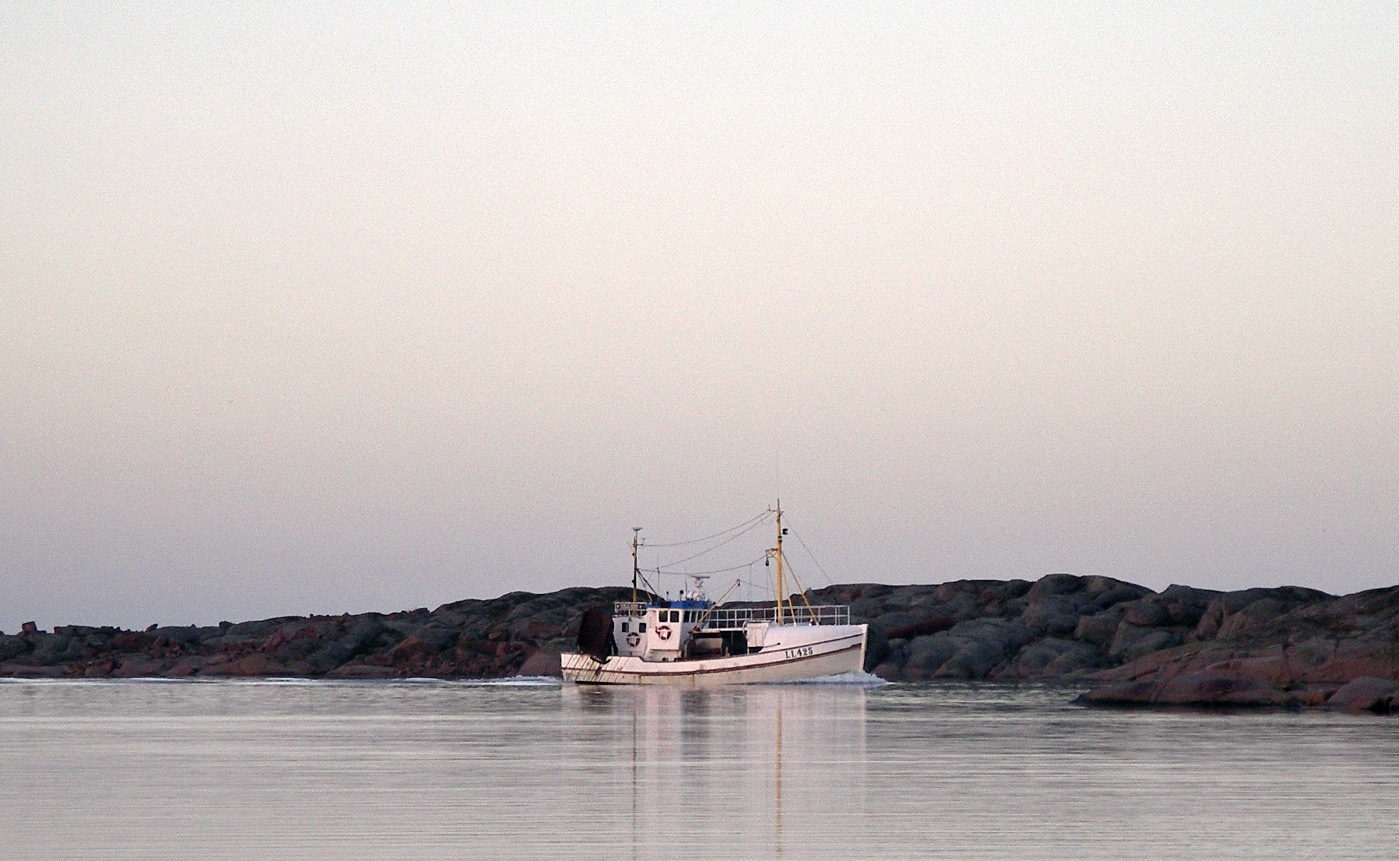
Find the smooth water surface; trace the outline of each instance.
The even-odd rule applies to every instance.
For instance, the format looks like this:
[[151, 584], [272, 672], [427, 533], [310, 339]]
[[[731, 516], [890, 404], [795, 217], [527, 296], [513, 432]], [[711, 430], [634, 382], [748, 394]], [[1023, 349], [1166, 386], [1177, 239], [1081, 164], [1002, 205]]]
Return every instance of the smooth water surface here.
[[0, 682], [0, 857], [625, 858], [1390, 858], [1399, 850], [1399, 721], [1393, 718], [1312, 713], [1088, 710], [1070, 704], [1073, 689], [1036, 686], [804, 684], [683, 692], [644, 688], [590, 688], [524, 680], [507, 683], [145, 682]]

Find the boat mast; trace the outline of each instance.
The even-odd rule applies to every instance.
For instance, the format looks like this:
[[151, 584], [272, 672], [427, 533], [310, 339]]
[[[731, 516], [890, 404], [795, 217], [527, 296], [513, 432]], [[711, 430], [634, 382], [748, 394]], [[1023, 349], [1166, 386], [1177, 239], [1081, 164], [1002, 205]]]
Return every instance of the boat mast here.
[[638, 551], [639, 545], [639, 533], [642, 527], [633, 527], [634, 535], [632, 545], [633, 566], [632, 587], [632, 594], [631, 601], [634, 605], [637, 600], [637, 584], [639, 573]]
[[785, 591], [783, 572], [782, 546], [783, 530], [781, 521], [782, 513], [779, 497], [777, 502], [776, 513], [776, 546], [773, 551], [776, 561], [777, 623], [781, 626], [783, 618], [783, 603]]

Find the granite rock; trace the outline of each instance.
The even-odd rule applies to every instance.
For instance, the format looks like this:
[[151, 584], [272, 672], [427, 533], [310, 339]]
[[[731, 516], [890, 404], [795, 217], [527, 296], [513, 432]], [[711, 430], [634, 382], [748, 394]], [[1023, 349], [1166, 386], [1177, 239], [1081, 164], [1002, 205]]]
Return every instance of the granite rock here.
[[[812, 604], [843, 603], [852, 607], [852, 621], [870, 623], [866, 667], [889, 680], [1093, 678], [1102, 684], [1146, 682], [1157, 698], [1268, 699], [1265, 688], [1312, 705], [1359, 678], [1399, 679], [1399, 586], [1336, 597], [1294, 586], [1221, 593], [1175, 584], [1160, 592], [1108, 577], [1052, 574], [1035, 581], [963, 580], [929, 585], [841, 584], [806, 593]], [[299, 675], [336, 678], [497, 677], [553, 665], [553, 655], [571, 648], [582, 607], [631, 597], [629, 589], [577, 588], [542, 594], [520, 592], [392, 613], [274, 618], [213, 626], [152, 626], [143, 632], [67, 625], [45, 632], [30, 624], [17, 635], [0, 635], [0, 675], [44, 677], [191, 677], [227, 675]], [[1364, 699], [1358, 687], [1333, 705]]]
[[1361, 676], [1350, 681], [1338, 688], [1326, 701], [1327, 707], [1344, 709], [1353, 712], [1372, 712], [1380, 714], [1387, 714], [1399, 707], [1399, 684], [1392, 680], [1369, 676]]

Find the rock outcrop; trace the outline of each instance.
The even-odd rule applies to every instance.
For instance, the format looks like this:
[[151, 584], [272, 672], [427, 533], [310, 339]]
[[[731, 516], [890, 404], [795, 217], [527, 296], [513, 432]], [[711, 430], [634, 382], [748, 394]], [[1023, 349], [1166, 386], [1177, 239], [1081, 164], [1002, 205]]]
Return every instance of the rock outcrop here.
[[571, 625], [585, 606], [630, 597], [630, 589], [573, 588], [543, 595], [515, 592], [491, 600], [465, 600], [429, 610], [332, 616], [284, 617], [215, 626], [152, 626], [141, 633], [110, 627], [61, 626], [48, 633], [29, 625], [17, 635], [0, 635], [0, 676], [57, 678], [210, 677], [321, 677], [338, 679], [437, 678], [484, 678], [514, 675], [527, 665], [557, 674], [558, 650], [572, 646]]
[[[849, 604], [855, 621], [870, 623], [867, 669], [889, 680], [984, 679], [1068, 679], [1102, 683], [1084, 702], [1121, 704], [1318, 705], [1377, 713], [1399, 709], [1394, 691], [1399, 674], [1399, 586], [1338, 597], [1298, 587], [1221, 592], [1176, 585], [1159, 592], [1107, 577], [1053, 574], [1036, 581], [965, 580], [933, 585], [842, 584], [806, 593], [810, 602]], [[0, 635], [0, 676], [90, 678], [284, 676], [366, 679], [418, 677], [469, 678], [558, 673], [558, 652], [573, 647], [578, 617], [585, 606], [629, 597], [627, 589], [574, 588], [543, 595], [522, 592], [397, 613], [277, 618], [212, 626], [153, 626], [142, 632], [68, 625], [46, 633], [29, 624], [15, 636]]]
[[1094, 689], [1083, 695], [1080, 699], [1087, 704], [1104, 705], [1248, 706], [1301, 706], [1297, 699], [1273, 686], [1253, 679], [1232, 677], [1224, 674], [1206, 672], [1181, 674], [1162, 681], [1140, 681], [1118, 682]]
[[[1156, 594], [1147, 588], [1109, 578], [1052, 574], [1032, 583], [1026, 581], [968, 580], [927, 586], [839, 585], [809, 593], [811, 602], [850, 604], [854, 618], [871, 624], [867, 669], [888, 680], [952, 678], [1022, 679], [1080, 677], [1121, 663], [1125, 654], [1133, 654], [1140, 631], [1176, 639], [1184, 621], [1165, 631], [1127, 621], [1128, 612]], [[1163, 624], [1173, 625], [1170, 612], [1152, 606]], [[1196, 600], [1201, 614], [1212, 593]]]
[[[1395, 705], [1394, 693], [1399, 675], [1399, 587], [1373, 590], [1337, 597], [1308, 589], [1286, 587], [1223, 593], [1212, 598], [1194, 628], [1177, 645], [1138, 656], [1095, 674], [1094, 678], [1111, 683], [1086, 695], [1086, 702], [1161, 704], [1159, 692], [1175, 679], [1211, 677], [1262, 686], [1285, 696], [1289, 703], [1388, 713]], [[1227, 699], [1201, 700], [1227, 705]]]

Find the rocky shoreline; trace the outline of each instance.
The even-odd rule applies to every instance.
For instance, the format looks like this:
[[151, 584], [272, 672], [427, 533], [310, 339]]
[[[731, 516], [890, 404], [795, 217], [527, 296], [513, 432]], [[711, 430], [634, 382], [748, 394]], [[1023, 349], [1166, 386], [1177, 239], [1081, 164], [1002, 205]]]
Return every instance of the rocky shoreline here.
[[486, 600], [470, 600], [400, 612], [276, 618], [208, 626], [152, 626], [140, 632], [111, 627], [60, 626], [47, 633], [28, 623], [18, 635], [0, 635], [0, 678], [147, 678], [296, 677], [342, 679], [445, 678], [495, 678], [548, 671], [550, 653], [556, 666], [558, 649], [569, 647], [573, 633], [567, 629], [586, 605], [630, 598], [630, 589], [571, 588], [543, 595], [517, 592]]
[[[1094, 705], [1329, 707], [1381, 713], [1399, 712], [1399, 586], [1338, 596], [1295, 586], [1225, 592], [1174, 585], [1160, 592], [1112, 578], [1053, 574], [1036, 581], [965, 580], [933, 585], [846, 584], [810, 591], [811, 603], [849, 603], [854, 619], [871, 624], [866, 669], [892, 682], [943, 679], [1067, 679], [1082, 686], [1098, 684], [1080, 699]], [[558, 674], [558, 652], [571, 647], [582, 608], [629, 597], [629, 589], [578, 587], [541, 595], [522, 592], [401, 612], [278, 618], [213, 626], [151, 626], [142, 632], [109, 627], [61, 626], [48, 633], [28, 624], [18, 634], [0, 634], [0, 678], [135, 678], [305, 677], [338, 679], [471, 678]]]
[[1338, 596], [1300, 587], [1259, 588], [1226, 592], [1175, 585], [1160, 592], [1109, 578], [1054, 574], [1037, 581], [962, 581], [930, 587], [838, 586], [824, 591], [829, 598], [850, 603], [854, 612], [870, 621], [872, 671], [886, 679], [967, 678], [1014, 679], [1070, 679], [1086, 684], [1099, 683], [1079, 699], [1087, 705], [1324, 707], [1381, 713], [1399, 712], [1399, 586]]

